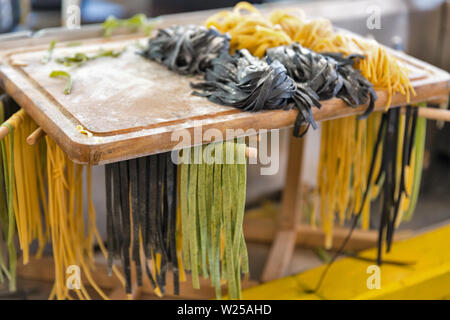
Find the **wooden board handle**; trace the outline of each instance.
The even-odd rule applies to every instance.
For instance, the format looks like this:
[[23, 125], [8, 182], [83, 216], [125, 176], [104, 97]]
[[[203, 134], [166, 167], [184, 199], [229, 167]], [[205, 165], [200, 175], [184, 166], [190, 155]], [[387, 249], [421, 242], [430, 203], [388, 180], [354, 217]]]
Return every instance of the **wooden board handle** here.
[[29, 145], [35, 145], [40, 139], [46, 135], [46, 133], [39, 127], [32, 133], [28, 136], [26, 140]]
[[445, 109], [431, 108], [419, 108], [418, 113], [419, 116], [430, 120], [437, 120], [449, 122], [450, 120], [450, 110]]
[[[450, 110], [446, 109], [435, 108], [425, 107], [417, 107], [418, 109], [418, 116], [429, 120], [433, 120], [449, 122], [450, 120]], [[402, 107], [401, 109], [402, 113], [406, 113], [406, 108]]]
[[0, 140], [1, 140], [6, 137], [7, 134], [8, 136], [10, 129], [6, 126], [0, 126]]

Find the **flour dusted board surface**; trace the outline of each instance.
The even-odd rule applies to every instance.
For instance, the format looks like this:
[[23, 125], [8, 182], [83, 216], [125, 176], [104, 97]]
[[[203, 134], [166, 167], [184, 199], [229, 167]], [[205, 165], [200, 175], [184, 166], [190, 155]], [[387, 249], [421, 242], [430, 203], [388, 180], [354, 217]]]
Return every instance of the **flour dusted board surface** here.
[[[117, 58], [106, 57], [87, 62], [79, 68], [65, 67], [52, 61], [48, 64], [42, 64], [41, 60], [47, 52], [49, 44], [15, 45], [12, 49], [0, 51], [0, 84], [51, 138], [55, 140], [67, 155], [76, 163], [104, 164], [172, 150], [174, 148], [188, 147], [197, 144], [210, 142], [209, 138], [201, 133], [213, 128], [214, 139], [232, 138], [243, 133], [248, 135], [262, 129], [274, 129], [292, 126], [297, 116], [297, 111], [274, 110], [256, 113], [242, 112], [234, 108], [213, 104], [205, 98], [193, 96], [189, 83], [200, 79], [179, 75], [154, 62], [145, 59], [136, 53], [140, 50], [136, 45], [136, 40], [145, 45], [147, 38], [134, 35], [124, 35], [109, 39], [101, 38], [81, 39], [83, 46], [70, 47], [68, 42], [59, 41], [52, 58], [72, 55], [78, 52], [94, 54], [100, 49], [120, 50], [127, 45], [127, 51]], [[401, 53], [391, 51], [412, 70], [410, 77], [417, 95], [411, 98], [411, 103], [437, 99], [447, 99], [449, 91], [449, 73]], [[316, 122], [363, 113], [366, 107], [350, 108], [340, 98], [323, 101], [321, 109], [312, 109]], [[48, 77], [54, 69], [67, 70], [72, 76], [72, 93], [64, 96], [65, 79]], [[375, 105], [377, 111], [386, 110], [387, 92], [377, 91], [378, 99]], [[405, 97], [397, 93], [392, 100], [392, 106], [406, 105]], [[76, 129], [78, 124], [93, 133], [92, 137], [85, 136]], [[183, 139], [187, 131], [191, 139]]]
[[[190, 77], [183, 77], [154, 62], [148, 60], [137, 54], [139, 50], [133, 41], [118, 41], [101, 45], [95, 44], [66, 48], [56, 48], [53, 53], [53, 61], [47, 64], [42, 64], [41, 59], [46, 54], [46, 50], [41, 50], [10, 55], [11, 61], [19, 61], [27, 65], [19, 66], [29, 79], [39, 85], [49, 98], [54, 100], [63, 111], [70, 115], [84, 127], [93, 133], [106, 134], [132, 130], [150, 126], [154, 126], [187, 118], [212, 114], [231, 110], [229, 108], [213, 104], [203, 98], [192, 95], [189, 83], [198, 79]], [[75, 66], [68, 67], [55, 62], [55, 58], [66, 56], [72, 56], [77, 53], [95, 54], [99, 49], [110, 50], [121, 50], [127, 45], [126, 51], [119, 58], [105, 57], [90, 61], [79, 67]], [[72, 78], [72, 92], [68, 95], [63, 94], [65, 83], [64, 79], [50, 78], [49, 74], [54, 70], [63, 70], [69, 72]]]

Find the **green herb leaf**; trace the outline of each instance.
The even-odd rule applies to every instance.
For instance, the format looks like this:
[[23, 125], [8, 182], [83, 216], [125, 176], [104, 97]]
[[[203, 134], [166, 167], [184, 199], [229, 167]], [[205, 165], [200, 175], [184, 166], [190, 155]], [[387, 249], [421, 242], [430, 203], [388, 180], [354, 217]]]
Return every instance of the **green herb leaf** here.
[[80, 46], [84, 43], [80, 42], [69, 42], [71, 43], [67, 43], [66, 46], [67, 47], [73, 47]]
[[127, 48], [124, 48], [120, 50], [108, 50], [100, 49], [98, 53], [88, 59], [93, 60], [102, 57], [111, 57], [116, 58], [120, 56], [126, 49]]
[[159, 19], [153, 19], [149, 23], [145, 14], [138, 14], [128, 19], [118, 19], [112, 16], [108, 17], [104, 22], [102, 26], [104, 30], [104, 36], [107, 37], [111, 36], [112, 32], [118, 28], [125, 28], [137, 30], [141, 30], [147, 37], [151, 31], [159, 21]]
[[66, 66], [71, 66], [76, 65], [76, 67], [79, 67], [88, 61], [94, 60], [98, 58], [105, 57], [111, 57], [116, 58], [120, 56], [126, 49], [126, 47], [120, 50], [107, 50], [101, 49], [95, 54], [91, 56], [89, 56], [84, 53], [76, 53], [72, 56], [68, 56], [56, 59], [57, 64], [58, 63], [63, 64]]
[[67, 95], [71, 93], [72, 81], [71, 76], [68, 72], [60, 70], [54, 70], [56, 71], [52, 71], [49, 76], [52, 78], [59, 77], [64, 77], [67, 79], [67, 83], [65, 88], [64, 93], [65, 94]]
[[53, 39], [50, 44], [46, 55], [42, 58], [41, 63], [46, 64], [51, 61], [52, 56], [56, 43], [55, 39], [54, 41]]
[[89, 58], [86, 54], [82, 53], [77, 53], [72, 56], [68, 56], [60, 58], [57, 58], [56, 61], [58, 63], [63, 64], [66, 66], [71, 66], [75, 64], [78, 66], [80, 66], [90, 59]]

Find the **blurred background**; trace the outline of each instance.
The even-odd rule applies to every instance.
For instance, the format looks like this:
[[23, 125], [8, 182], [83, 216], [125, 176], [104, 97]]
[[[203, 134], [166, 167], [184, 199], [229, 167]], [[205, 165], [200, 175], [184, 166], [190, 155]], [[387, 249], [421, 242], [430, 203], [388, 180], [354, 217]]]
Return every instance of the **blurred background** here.
[[[404, 51], [410, 55], [450, 72], [450, 1], [440, 0], [357, 0], [311, 1], [307, 0], [286, 2], [257, 0], [248, 2], [268, 7], [293, 6], [301, 8], [307, 16], [312, 18], [321, 17], [330, 19], [334, 25], [375, 39], [382, 44]], [[101, 23], [109, 16], [127, 18], [139, 13], [143, 13], [150, 17], [194, 11], [209, 10], [204, 12], [204, 18], [208, 17], [212, 10], [233, 6], [240, 1], [226, 0], [132, 0], [0, 0], [0, 34], [0, 39], [19, 34], [29, 35], [39, 30], [61, 26], [64, 19], [62, 13], [71, 3], [81, 6], [81, 25]], [[410, 222], [403, 224], [400, 228], [415, 229], [427, 227], [450, 219], [450, 125], [429, 120], [427, 128], [427, 142], [422, 186], [420, 198], [415, 216]], [[289, 132], [281, 129], [280, 158], [280, 172], [273, 176], [260, 176], [259, 165], [248, 166], [248, 180], [247, 205], [251, 208], [272, 199], [275, 204], [279, 198], [284, 184]], [[305, 180], [309, 185], [314, 186], [320, 135], [320, 130], [310, 130], [306, 138], [306, 147]], [[251, 276], [257, 279], [269, 248], [267, 247], [249, 244], [252, 265]], [[99, 221], [104, 217], [104, 191], [103, 168], [98, 168], [95, 172], [97, 184], [93, 190], [100, 190], [94, 196]], [[367, 29], [367, 18], [374, 9], [379, 10], [381, 21], [380, 29]], [[292, 274], [310, 268], [319, 262], [308, 263], [303, 251], [292, 270]], [[180, 16], [180, 23], [185, 23], [187, 18]]]
[[[336, 26], [343, 27], [362, 34], [367, 35], [366, 21], [370, 10], [377, 6], [381, 11], [381, 30], [372, 30], [371, 35], [384, 44], [401, 48], [412, 55], [447, 69], [450, 67], [450, 39], [449, 35], [450, 25], [449, 1], [441, 0], [388, 0], [368, 1], [352, 0], [318, 1], [306, 0], [294, 1], [258, 0], [247, 2], [276, 6], [290, 4], [299, 5], [304, 9], [308, 16], [314, 17], [319, 16], [331, 19]], [[110, 15], [120, 18], [126, 18], [138, 13], [143, 13], [150, 17], [191, 11], [208, 10], [233, 6], [240, 1], [228, 0], [217, 0], [209, 1], [193, 0], [187, 1], [179, 0], [41, 0], [0, 0], [0, 33], [28, 30], [37, 30], [61, 25], [63, 8], [71, 4], [78, 4], [81, 9], [81, 24], [101, 23]]]

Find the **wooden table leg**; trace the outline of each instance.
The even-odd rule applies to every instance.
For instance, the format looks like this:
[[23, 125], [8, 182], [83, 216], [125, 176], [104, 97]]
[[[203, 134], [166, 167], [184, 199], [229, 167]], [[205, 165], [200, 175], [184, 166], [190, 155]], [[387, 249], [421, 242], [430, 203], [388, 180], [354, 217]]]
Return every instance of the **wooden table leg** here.
[[296, 138], [291, 134], [290, 141], [288, 163], [286, 175], [286, 180], [282, 198], [281, 214], [279, 215], [278, 230], [271, 248], [262, 276], [262, 281], [266, 282], [286, 276], [295, 247], [297, 235], [297, 227], [301, 213], [301, 192], [302, 170], [304, 142], [304, 138]]

